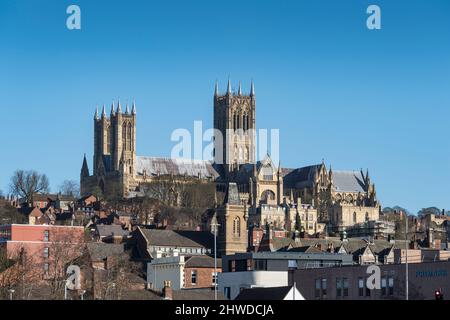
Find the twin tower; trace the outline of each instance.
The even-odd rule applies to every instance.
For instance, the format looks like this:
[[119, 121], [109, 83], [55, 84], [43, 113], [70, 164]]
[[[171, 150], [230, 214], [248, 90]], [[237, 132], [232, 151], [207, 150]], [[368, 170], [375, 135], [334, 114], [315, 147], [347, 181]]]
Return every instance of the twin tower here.
[[[136, 157], [136, 106], [134, 101], [130, 108], [127, 103], [123, 110], [119, 99], [116, 105], [113, 101], [108, 117], [104, 104], [100, 115], [97, 107], [94, 118], [94, 140], [93, 175], [90, 175], [86, 159], [84, 159], [81, 174], [81, 186], [82, 192], [88, 192], [97, 185], [104, 192], [109, 189], [107, 185], [117, 180], [123, 193], [128, 193], [131, 187], [136, 185], [136, 168], [137, 164]], [[216, 81], [214, 96], [214, 128], [219, 130], [221, 134], [214, 137], [214, 160], [216, 164], [223, 165], [223, 174], [227, 176], [231, 172], [235, 172], [241, 164], [254, 163], [256, 157], [255, 152], [256, 146], [255, 139], [256, 117], [255, 110], [256, 103], [254, 85], [252, 80], [249, 94], [243, 94], [240, 82], [237, 90], [232, 90], [230, 79], [228, 81], [227, 90], [224, 94], [219, 93], [218, 83]]]
[[116, 108], [113, 101], [111, 108], [109, 119], [106, 114], [105, 106], [103, 104], [102, 114], [99, 116], [97, 108], [94, 118], [94, 175], [100, 175], [99, 171], [112, 172], [119, 172], [134, 175], [134, 169], [136, 161], [136, 109], [135, 102], [132, 103], [131, 112], [127, 103], [124, 113], [119, 99]]

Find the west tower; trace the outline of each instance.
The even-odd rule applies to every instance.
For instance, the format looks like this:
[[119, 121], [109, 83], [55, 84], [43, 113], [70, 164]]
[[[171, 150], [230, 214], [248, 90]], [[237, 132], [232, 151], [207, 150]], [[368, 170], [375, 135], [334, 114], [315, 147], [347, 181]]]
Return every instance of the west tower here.
[[112, 104], [109, 118], [107, 117], [104, 105], [100, 117], [97, 109], [94, 118], [94, 175], [97, 176], [107, 172], [118, 172], [128, 175], [134, 175], [136, 159], [136, 107], [134, 101], [130, 110], [127, 102], [124, 113], [120, 102], [118, 100], [117, 108]]

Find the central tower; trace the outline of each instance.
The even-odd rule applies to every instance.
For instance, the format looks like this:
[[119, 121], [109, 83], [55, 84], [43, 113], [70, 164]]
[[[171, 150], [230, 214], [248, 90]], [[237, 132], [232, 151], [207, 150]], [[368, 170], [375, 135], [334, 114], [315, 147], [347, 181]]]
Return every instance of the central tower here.
[[228, 79], [227, 91], [224, 95], [219, 94], [218, 84], [216, 81], [214, 97], [214, 127], [221, 135], [215, 134], [214, 139], [214, 163], [223, 165], [226, 174], [238, 169], [241, 164], [250, 163], [255, 163], [256, 154], [255, 150], [256, 146], [255, 140], [256, 132], [256, 103], [253, 80], [251, 83], [251, 89], [248, 95], [242, 93], [241, 83], [239, 83], [238, 92], [232, 92], [231, 83]]

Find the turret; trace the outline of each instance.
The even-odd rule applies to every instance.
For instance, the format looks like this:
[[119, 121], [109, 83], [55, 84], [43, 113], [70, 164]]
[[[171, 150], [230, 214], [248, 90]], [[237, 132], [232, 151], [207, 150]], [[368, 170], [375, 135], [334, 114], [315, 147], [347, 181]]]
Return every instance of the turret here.
[[256, 96], [255, 95], [254, 82], [252, 78], [251, 82], [251, 86], [250, 95], [252, 97]]
[[131, 115], [136, 115], [136, 109], [135, 102], [133, 99], [132, 109], [131, 113], [133, 114]]
[[87, 162], [86, 158], [86, 154], [84, 154], [84, 156], [81, 172], [81, 177], [89, 177], [89, 171]]

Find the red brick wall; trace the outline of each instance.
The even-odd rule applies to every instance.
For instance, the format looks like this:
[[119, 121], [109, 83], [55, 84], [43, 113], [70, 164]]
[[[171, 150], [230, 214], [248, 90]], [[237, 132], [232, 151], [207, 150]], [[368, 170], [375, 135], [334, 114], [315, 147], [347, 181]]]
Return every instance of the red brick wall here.
[[[11, 225], [11, 240], [6, 243], [7, 253], [10, 258], [17, 258], [22, 249], [26, 256], [26, 260], [35, 274], [40, 277], [44, 276], [44, 266], [47, 263], [51, 269], [54, 265], [54, 260], [55, 255], [65, 263], [70, 262], [69, 260], [76, 258], [80, 253], [84, 244], [84, 227], [32, 225]], [[44, 231], [49, 230], [49, 241], [44, 241]], [[44, 254], [44, 248], [48, 248], [48, 259]]]
[[[184, 271], [184, 288], [202, 288], [213, 287], [212, 282], [212, 277], [214, 270], [214, 268], [185, 268]], [[192, 279], [191, 273], [195, 270], [196, 270], [197, 274], [197, 278], [196, 285], [192, 284], [191, 278]], [[221, 268], [217, 267], [217, 273], [221, 273]]]

